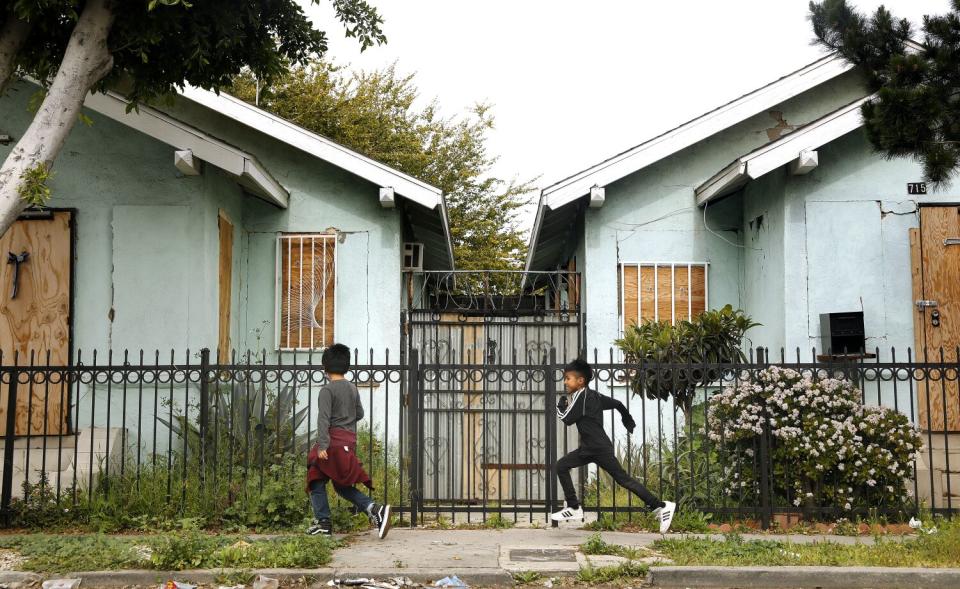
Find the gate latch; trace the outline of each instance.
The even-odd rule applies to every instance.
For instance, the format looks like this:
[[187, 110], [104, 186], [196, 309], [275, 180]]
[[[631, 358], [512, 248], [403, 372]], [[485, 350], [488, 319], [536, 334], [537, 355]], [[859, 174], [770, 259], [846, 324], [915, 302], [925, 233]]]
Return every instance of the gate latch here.
[[959, 245], [960, 245], [960, 238], [948, 238], [944, 239], [944, 246]]
[[925, 308], [932, 307], [938, 307], [938, 302], [934, 300], [916, 300], [915, 304], [921, 313]]

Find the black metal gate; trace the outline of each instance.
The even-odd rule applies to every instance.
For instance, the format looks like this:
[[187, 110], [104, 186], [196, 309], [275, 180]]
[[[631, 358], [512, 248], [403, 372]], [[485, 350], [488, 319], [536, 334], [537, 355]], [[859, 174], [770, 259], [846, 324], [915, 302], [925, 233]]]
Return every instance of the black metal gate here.
[[405, 354], [415, 353], [420, 363], [415, 404], [420, 453], [410, 475], [418, 480], [419, 502], [425, 514], [486, 513], [487, 504], [532, 513], [547, 505], [553, 480], [548, 471], [555, 451], [547, 441], [556, 440], [554, 420], [546, 418], [554, 404], [546, 399], [556, 381], [547, 374], [552, 356], [559, 361], [585, 355], [584, 318], [580, 308], [580, 282], [577, 273], [442, 273], [411, 275], [411, 306], [404, 316]]

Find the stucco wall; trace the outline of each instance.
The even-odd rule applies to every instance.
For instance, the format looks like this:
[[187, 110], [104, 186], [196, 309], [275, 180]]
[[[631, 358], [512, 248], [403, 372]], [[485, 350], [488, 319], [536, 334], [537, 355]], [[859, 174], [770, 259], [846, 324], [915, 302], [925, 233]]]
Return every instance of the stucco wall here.
[[862, 131], [855, 131], [820, 149], [820, 166], [807, 176], [786, 176], [784, 207], [786, 216], [791, 219], [785, 239], [786, 301], [785, 311], [786, 327], [783, 340], [775, 343], [792, 350], [799, 347], [809, 355], [810, 348], [824, 349], [825, 345], [820, 339], [819, 313], [843, 311], [864, 311], [867, 348], [880, 348], [881, 357], [889, 358], [891, 346], [897, 348], [903, 359], [907, 347], [914, 347], [912, 296], [908, 229], [919, 225], [917, 203], [956, 202], [960, 196], [955, 188], [948, 187], [920, 199], [906, 194], [906, 183], [922, 180], [921, 166], [909, 159], [887, 160], [874, 153]]

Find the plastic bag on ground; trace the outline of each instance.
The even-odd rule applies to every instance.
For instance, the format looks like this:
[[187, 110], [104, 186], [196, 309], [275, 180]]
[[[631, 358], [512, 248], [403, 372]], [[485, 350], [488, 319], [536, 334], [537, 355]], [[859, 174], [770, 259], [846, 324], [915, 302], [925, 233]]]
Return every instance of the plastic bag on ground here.
[[168, 580], [165, 584], [160, 585], [160, 589], [196, 589], [196, 585], [192, 585], [184, 582], [177, 582], [172, 580]]
[[455, 575], [446, 577], [435, 582], [434, 586], [442, 588], [468, 588], [468, 585], [466, 584]]
[[278, 579], [267, 577], [263, 575], [259, 575], [252, 585], [253, 589], [278, 589], [279, 585]]
[[81, 579], [77, 578], [71, 579], [55, 579], [44, 581], [42, 584], [42, 589], [77, 589], [81, 583]]

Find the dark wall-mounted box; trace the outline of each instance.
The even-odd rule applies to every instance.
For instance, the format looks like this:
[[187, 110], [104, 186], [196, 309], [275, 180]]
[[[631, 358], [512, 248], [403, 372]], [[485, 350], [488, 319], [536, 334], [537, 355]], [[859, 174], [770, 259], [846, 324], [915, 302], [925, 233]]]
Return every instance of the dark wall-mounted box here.
[[826, 313], [820, 315], [822, 345], [824, 350], [834, 354], [857, 353], [862, 352], [865, 348], [865, 339], [864, 316], [863, 312], [840, 312], [836, 313]]

